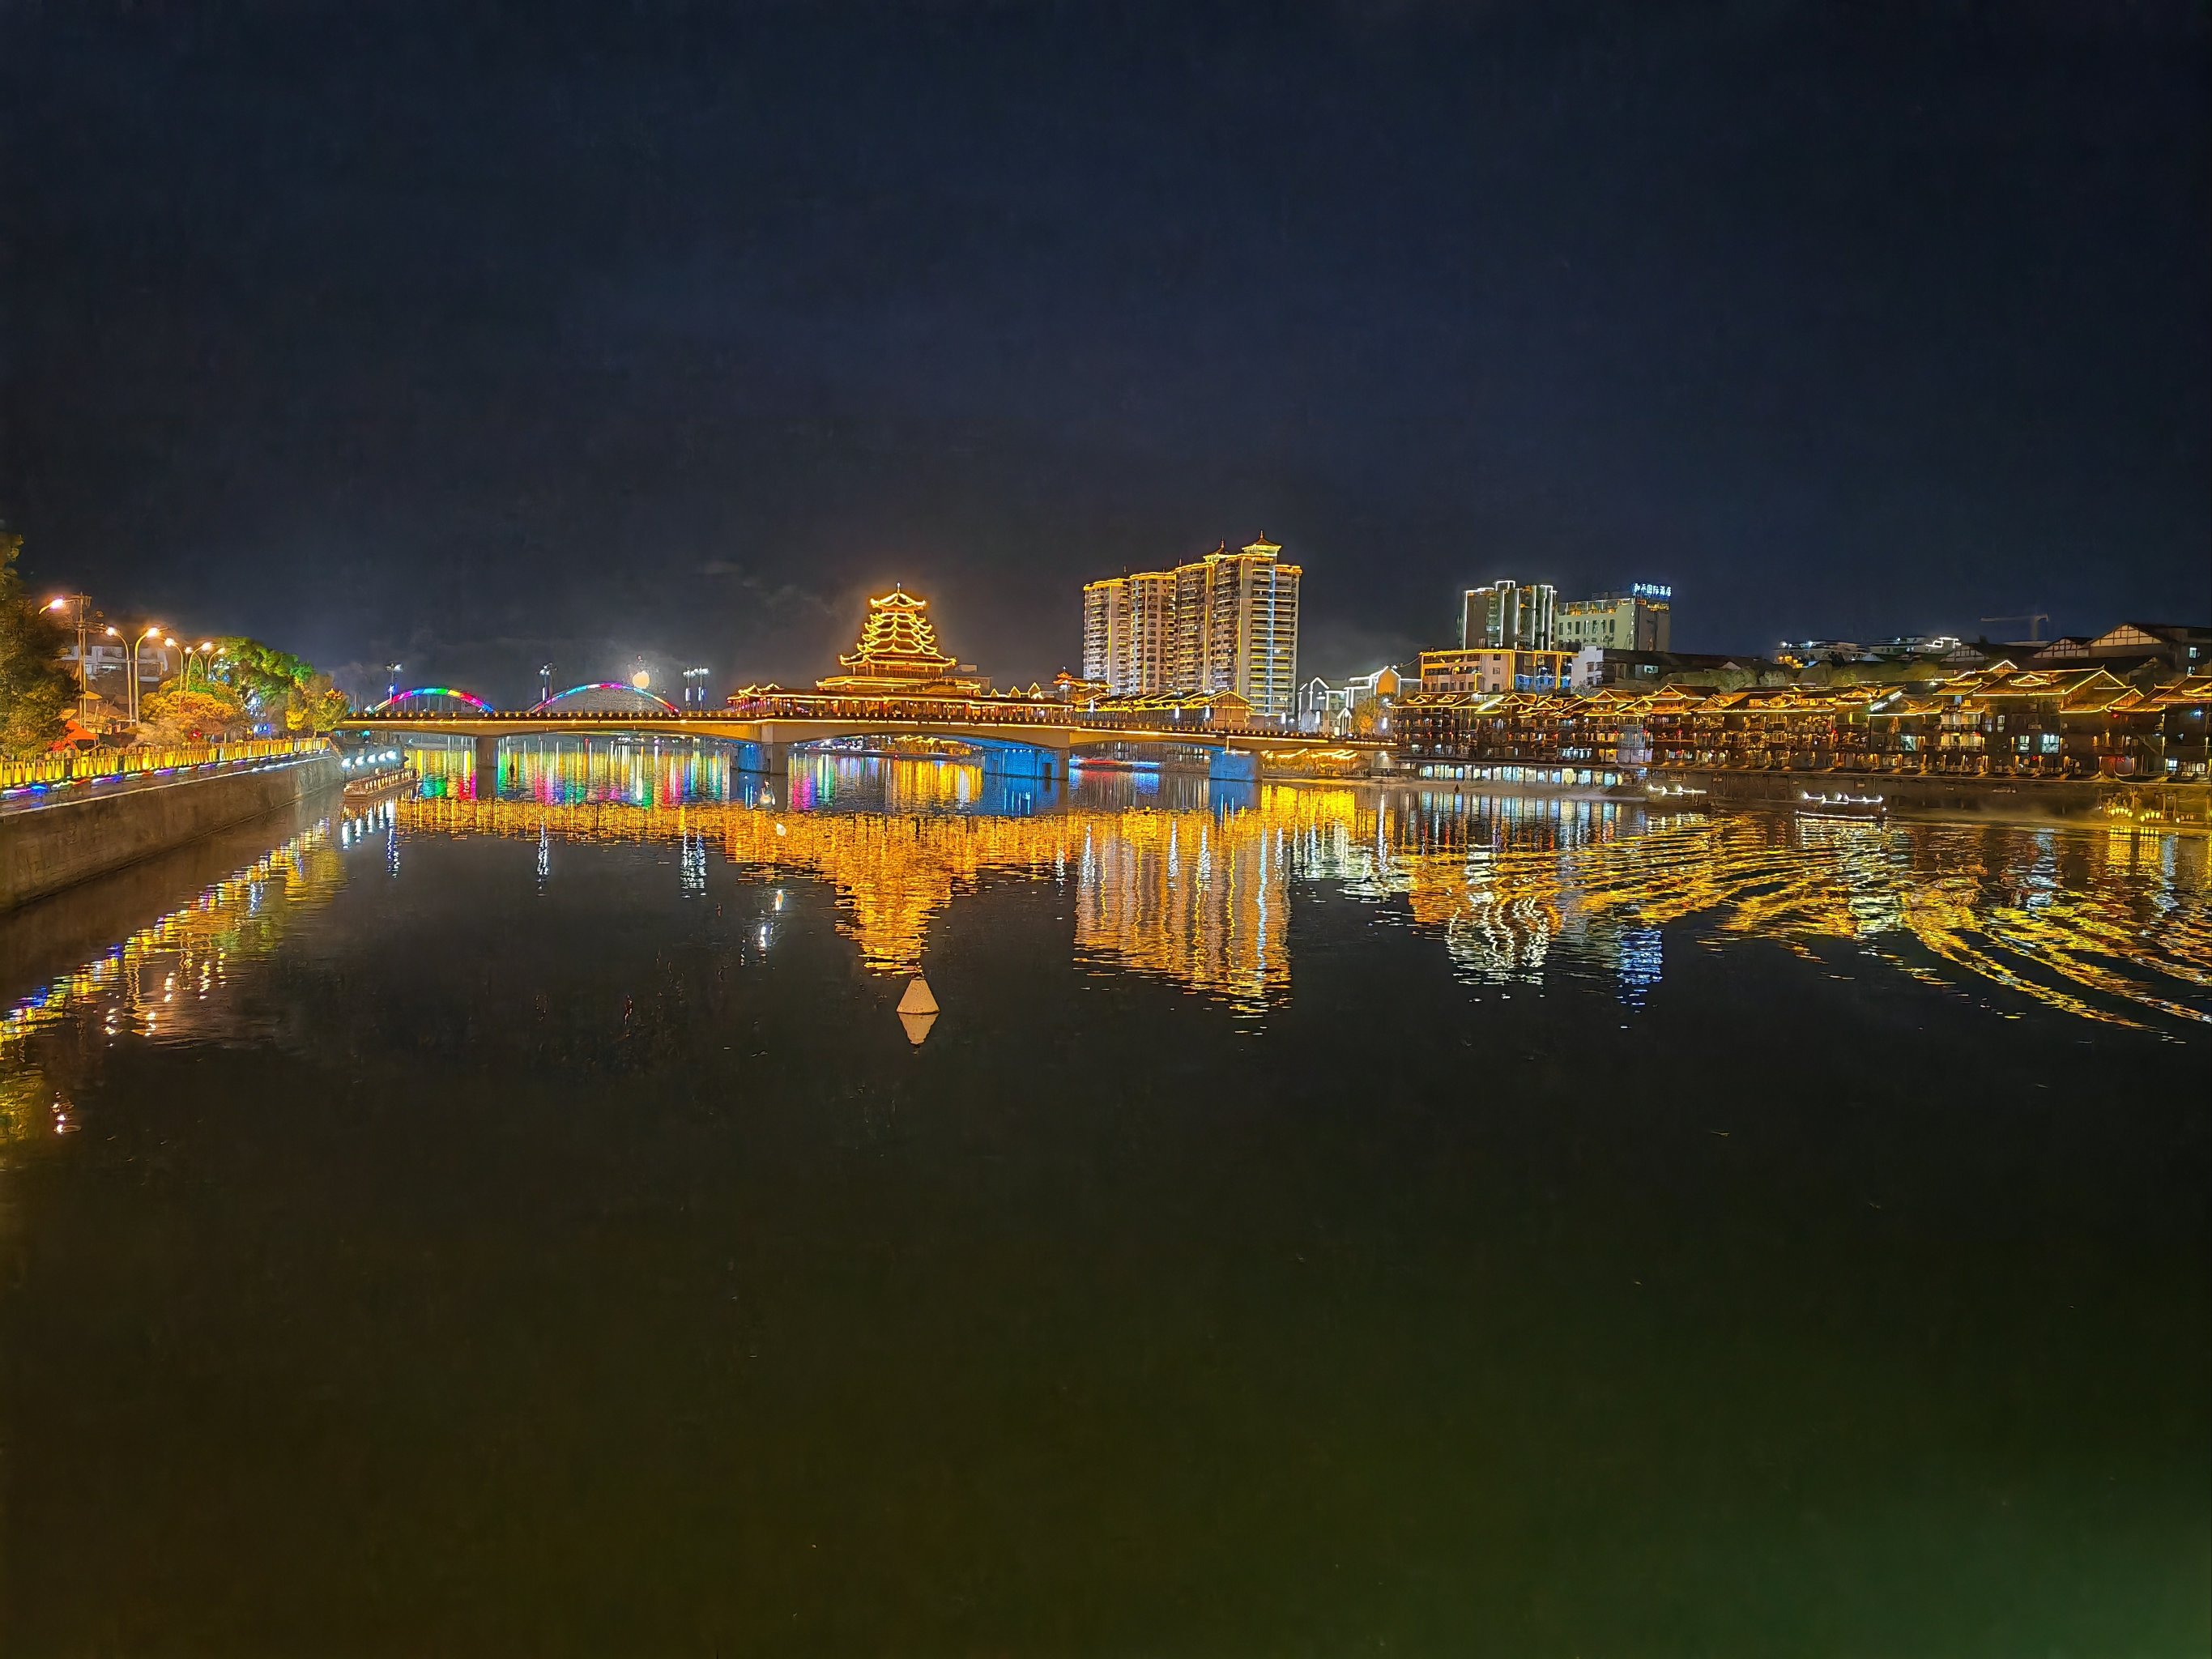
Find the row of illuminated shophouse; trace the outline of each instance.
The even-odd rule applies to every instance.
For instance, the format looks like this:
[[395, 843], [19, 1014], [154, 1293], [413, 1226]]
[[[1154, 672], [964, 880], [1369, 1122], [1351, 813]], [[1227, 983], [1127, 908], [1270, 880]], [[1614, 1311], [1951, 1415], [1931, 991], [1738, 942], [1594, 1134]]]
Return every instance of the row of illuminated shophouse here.
[[1786, 687], [1710, 691], [1672, 687], [1651, 693], [1614, 689], [1583, 695], [1423, 691], [1400, 701], [1394, 714], [1403, 759], [1425, 775], [1449, 775], [1474, 763], [1513, 763], [1860, 772], [1895, 775], [2204, 781], [2207, 776], [2207, 709], [2212, 706], [2212, 676], [2196, 675], [2145, 688], [2098, 668], [2029, 672], [2002, 661], [1918, 690], [1891, 686]]

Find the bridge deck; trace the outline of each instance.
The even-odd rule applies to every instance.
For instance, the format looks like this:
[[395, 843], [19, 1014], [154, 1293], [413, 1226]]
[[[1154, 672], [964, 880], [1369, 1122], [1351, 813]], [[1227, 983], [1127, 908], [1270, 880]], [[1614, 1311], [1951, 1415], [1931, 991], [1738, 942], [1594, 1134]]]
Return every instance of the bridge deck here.
[[1344, 750], [1371, 754], [1387, 750], [1385, 743], [1297, 732], [1171, 725], [1121, 725], [1063, 719], [925, 719], [854, 714], [806, 716], [759, 716], [733, 713], [675, 714], [532, 714], [517, 711], [482, 714], [385, 714], [355, 717], [346, 726], [477, 738], [539, 736], [678, 735], [779, 746], [858, 737], [927, 736], [990, 747], [1018, 746], [1065, 752], [1078, 747], [1117, 743], [1165, 744], [1199, 748], [1284, 752]]

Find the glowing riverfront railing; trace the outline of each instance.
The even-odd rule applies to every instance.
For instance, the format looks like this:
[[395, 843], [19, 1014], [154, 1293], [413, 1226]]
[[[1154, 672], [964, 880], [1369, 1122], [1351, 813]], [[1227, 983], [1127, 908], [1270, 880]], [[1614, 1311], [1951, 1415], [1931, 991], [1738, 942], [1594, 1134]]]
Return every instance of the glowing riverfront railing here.
[[158, 745], [82, 753], [57, 753], [31, 760], [0, 762], [0, 791], [39, 790], [97, 781], [163, 775], [251, 762], [307, 756], [324, 752], [329, 746], [323, 738], [273, 738], [213, 744]]

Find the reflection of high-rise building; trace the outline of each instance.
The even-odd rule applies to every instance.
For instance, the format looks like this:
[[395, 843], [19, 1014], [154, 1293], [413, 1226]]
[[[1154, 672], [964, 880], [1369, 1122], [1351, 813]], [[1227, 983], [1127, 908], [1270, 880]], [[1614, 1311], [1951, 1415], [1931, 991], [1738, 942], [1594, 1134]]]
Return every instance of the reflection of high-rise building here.
[[1549, 650], [1553, 647], [1555, 590], [1551, 584], [1517, 584], [1510, 580], [1502, 580], [1486, 586], [1470, 589], [1464, 592], [1460, 643], [1462, 649], [1518, 650]]
[[1085, 678], [1107, 684], [1114, 693], [1208, 695], [1231, 691], [1249, 702], [1255, 717], [1288, 724], [1295, 715], [1300, 567], [1279, 561], [1279, 546], [1262, 538], [1234, 552], [1220, 544], [1200, 559], [1170, 571], [1142, 573], [1088, 584], [1085, 590]]

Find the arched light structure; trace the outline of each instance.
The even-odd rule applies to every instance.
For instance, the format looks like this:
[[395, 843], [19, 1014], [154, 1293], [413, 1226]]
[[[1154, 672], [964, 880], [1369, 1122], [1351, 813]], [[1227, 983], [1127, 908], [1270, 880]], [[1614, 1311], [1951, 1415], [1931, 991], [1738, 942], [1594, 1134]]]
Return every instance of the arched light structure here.
[[454, 688], [428, 686], [396, 692], [365, 712], [371, 714], [387, 712], [411, 700], [442, 697], [459, 701], [488, 714], [495, 712], [489, 704], [469, 692]]
[[623, 682], [597, 682], [576, 685], [542, 700], [527, 713], [553, 713], [573, 699], [583, 699], [596, 695], [615, 702], [617, 707], [607, 711], [578, 711], [628, 713], [644, 712], [642, 705], [651, 705], [653, 709], [672, 714], [680, 713], [676, 706], [657, 694]]

